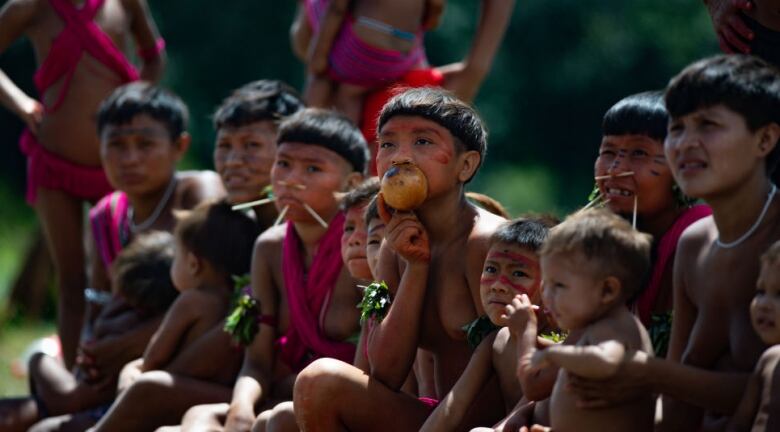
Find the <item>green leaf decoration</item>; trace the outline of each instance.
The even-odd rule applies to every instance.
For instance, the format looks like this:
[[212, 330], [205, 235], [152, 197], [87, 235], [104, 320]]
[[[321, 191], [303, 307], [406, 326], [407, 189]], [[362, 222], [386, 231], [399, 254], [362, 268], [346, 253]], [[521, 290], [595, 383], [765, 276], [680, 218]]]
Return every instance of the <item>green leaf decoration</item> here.
[[487, 315], [483, 315], [461, 328], [466, 332], [467, 343], [473, 351], [490, 333], [500, 328], [491, 321]]
[[262, 189], [261, 194], [261, 196], [269, 198], [273, 198], [273, 189], [271, 184], [268, 185]]
[[551, 341], [555, 343], [561, 343], [568, 337], [568, 332], [564, 331], [551, 331], [547, 333], [540, 334], [540, 337]]
[[373, 318], [377, 322], [381, 322], [386, 315], [392, 302], [389, 289], [385, 282], [381, 281], [372, 283], [365, 288], [363, 298], [357, 307], [361, 310], [360, 324], [365, 323], [368, 319]]
[[250, 284], [250, 274], [241, 276], [232, 276], [234, 283], [234, 292], [231, 312], [226, 319], [225, 324], [223, 328], [232, 338], [239, 345], [246, 346], [251, 343], [259, 328], [257, 321], [257, 317], [259, 310], [258, 302], [249, 295], [244, 292], [244, 288]]
[[651, 322], [648, 327], [648, 331], [655, 354], [658, 357], [665, 357], [667, 352], [671, 335], [672, 323], [672, 312], [665, 312], [667, 313], [651, 314]]

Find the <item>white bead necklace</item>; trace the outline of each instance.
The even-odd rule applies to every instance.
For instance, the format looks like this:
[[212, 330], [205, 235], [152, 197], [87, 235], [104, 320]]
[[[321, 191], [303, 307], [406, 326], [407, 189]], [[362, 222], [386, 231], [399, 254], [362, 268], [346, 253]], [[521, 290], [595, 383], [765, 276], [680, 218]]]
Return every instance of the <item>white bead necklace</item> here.
[[719, 235], [715, 242], [719, 247], [727, 249], [736, 247], [752, 235], [760, 225], [768, 210], [768, 209], [777, 190], [776, 185], [772, 184], [772, 187], [762, 210], [758, 218], [749, 229], [749, 230], [737, 239], [731, 242], [726, 243], [721, 241]]
[[134, 223], [134, 210], [132, 206], [129, 207], [128, 212], [128, 224], [131, 232], [135, 233], [146, 230], [154, 224], [160, 216], [162, 211], [167, 204], [175, 188], [176, 182], [176, 176], [174, 175], [171, 179], [163, 196], [150, 216], [139, 224]]

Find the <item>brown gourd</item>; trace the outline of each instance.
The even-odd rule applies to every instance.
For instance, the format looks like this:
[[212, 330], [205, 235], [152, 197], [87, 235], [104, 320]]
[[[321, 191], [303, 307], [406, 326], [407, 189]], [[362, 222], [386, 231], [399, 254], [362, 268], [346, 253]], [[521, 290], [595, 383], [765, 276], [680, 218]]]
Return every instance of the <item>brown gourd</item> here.
[[385, 173], [381, 182], [381, 192], [383, 195], [385, 203], [395, 209], [402, 211], [408, 211], [413, 210], [420, 206], [427, 199], [428, 191], [428, 186], [427, 179], [422, 171], [413, 163], [406, 162], [392, 165]]

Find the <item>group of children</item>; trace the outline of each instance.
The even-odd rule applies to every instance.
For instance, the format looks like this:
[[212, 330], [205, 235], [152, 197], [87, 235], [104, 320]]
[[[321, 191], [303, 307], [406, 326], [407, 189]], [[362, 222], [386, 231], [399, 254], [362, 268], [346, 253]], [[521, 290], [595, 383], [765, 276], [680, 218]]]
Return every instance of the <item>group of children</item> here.
[[[30, 361], [30, 396], [0, 401], [0, 431], [93, 431], [502, 430], [777, 430], [780, 426], [776, 380], [780, 340], [780, 206], [775, 203], [780, 117], [780, 71], [750, 56], [717, 56], [694, 63], [671, 80], [665, 91], [635, 94], [616, 103], [604, 116], [590, 203], [561, 222], [550, 216], [530, 215], [510, 220], [499, 202], [464, 190], [484, 162], [488, 133], [476, 110], [452, 93], [429, 87], [397, 91], [382, 107], [368, 141], [356, 124], [365, 93], [424, 64], [421, 35], [438, 21], [442, 2], [301, 2], [307, 22], [297, 22], [294, 40], [311, 73], [306, 99], [314, 105], [336, 105], [348, 115], [310, 107], [285, 83], [263, 79], [238, 88], [215, 110], [214, 170], [178, 172], [175, 167], [189, 147], [187, 106], [175, 95], [148, 82], [133, 82], [139, 75], [121, 55], [122, 29], [131, 29], [144, 64], [140, 77], [154, 80], [162, 69], [164, 47], [143, 1], [87, 0], [80, 9], [66, 0], [50, 0], [50, 7], [14, 0], [0, 10], [0, 49], [23, 32], [30, 36], [43, 65], [35, 77], [43, 102], [32, 101], [0, 73], [0, 98], [29, 125], [21, 144], [30, 161], [28, 196], [40, 215], [60, 275], [62, 359], [38, 353]], [[380, 177], [404, 167], [415, 170], [426, 186], [419, 206], [393, 209], [386, 182], [368, 174], [374, 164]], [[353, 68], [379, 51], [395, 66], [372, 78]], [[480, 38], [491, 59], [508, 17], [495, 18], [497, 25]], [[95, 203], [89, 214], [91, 254], [82, 250], [82, 203]]]

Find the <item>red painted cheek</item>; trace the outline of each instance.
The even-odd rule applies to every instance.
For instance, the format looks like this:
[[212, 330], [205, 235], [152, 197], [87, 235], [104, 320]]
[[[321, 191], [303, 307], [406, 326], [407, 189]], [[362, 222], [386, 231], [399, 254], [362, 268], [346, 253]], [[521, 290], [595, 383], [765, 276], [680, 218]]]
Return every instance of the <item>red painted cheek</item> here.
[[452, 159], [453, 153], [451, 149], [440, 149], [431, 156], [432, 159], [444, 165], [449, 164]]
[[520, 284], [514, 283], [507, 278], [507, 277], [503, 275], [499, 277], [499, 281], [507, 286], [511, 287], [512, 288], [516, 291], [521, 294], [525, 294], [530, 295], [528, 291], [524, 286]]
[[498, 279], [494, 276], [483, 276], [480, 281], [482, 285], [483, 284], [491, 284], [493, 283]]

